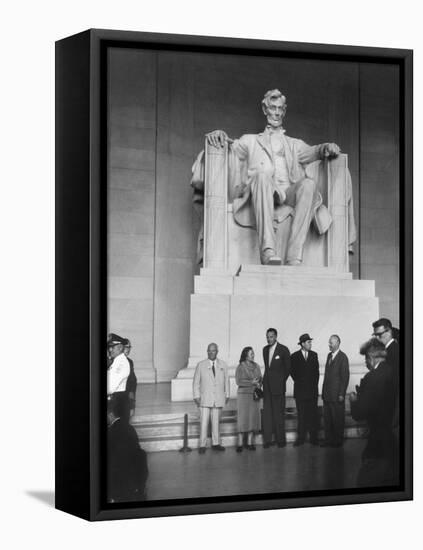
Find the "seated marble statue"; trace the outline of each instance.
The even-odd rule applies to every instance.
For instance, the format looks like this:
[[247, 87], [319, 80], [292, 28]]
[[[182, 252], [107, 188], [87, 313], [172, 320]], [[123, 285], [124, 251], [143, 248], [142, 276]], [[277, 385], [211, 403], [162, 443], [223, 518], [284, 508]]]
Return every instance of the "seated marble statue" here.
[[[303, 260], [303, 251], [308, 232], [313, 221], [319, 234], [325, 233], [330, 226], [331, 217], [323, 201], [315, 180], [307, 171], [307, 165], [319, 160], [330, 159], [338, 156], [341, 150], [335, 143], [326, 143], [310, 146], [301, 140], [287, 136], [282, 125], [287, 106], [286, 99], [278, 89], [267, 91], [262, 101], [262, 108], [267, 120], [267, 125], [263, 132], [258, 134], [246, 134], [232, 141], [223, 130], [216, 130], [206, 135], [208, 143], [215, 147], [222, 147], [227, 143], [229, 148], [229, 157], [230, 178], [234, 179], [234, 173], [241, 171], [232, 167], [241, 164], [245, 169], [234, 186], [233, 214], [235, 222], [242, 226], [255, 228], [257, 232], [261, 264], [280, 265], [283, 261], [277, 254], [278, 247], [276, 241], [276, 224], [289, 215], [291, 219], [291, 223], [285, 263], [289, 265], [301, 265]], [[350, 195], [349, 216], [349, 247], [355, 240], [355, 227], [352, 209], [352, 198]], [[194, 164], [192, 184], [195, 190], [195, 168]]]

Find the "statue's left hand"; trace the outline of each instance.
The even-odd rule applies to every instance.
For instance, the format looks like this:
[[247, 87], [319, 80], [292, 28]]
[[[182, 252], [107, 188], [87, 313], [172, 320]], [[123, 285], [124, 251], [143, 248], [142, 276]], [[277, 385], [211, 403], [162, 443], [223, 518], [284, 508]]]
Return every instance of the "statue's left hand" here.
[[337, 157], [340, 153], [340, 148], [337, 144], [333, 143], [325, 143], [324, 145], [323, 143], [322, 153], [325, 158], [332, 158]]
[[207, 142], [217, 148], [224, 147], [224, 146], [226, 142], [231, 143], [233, 142], [233, 140], [229, 138], [225, 131], [221, 130], [215, 130], [205, 135], [206, 136]]

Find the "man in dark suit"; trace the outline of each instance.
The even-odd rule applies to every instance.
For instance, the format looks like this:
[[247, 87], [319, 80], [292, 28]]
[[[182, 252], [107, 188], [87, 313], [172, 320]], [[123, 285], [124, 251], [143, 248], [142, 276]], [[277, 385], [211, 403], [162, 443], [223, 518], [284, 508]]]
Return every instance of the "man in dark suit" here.
[[302, 348], [291, 355], [291, 376], [294, 381], [294, 397], [296, 400], [296, 404], [298, 420], [297, 427], [297, 439], [293, 446], [299, 446], [304, 444], [308, 432], [310, 436], [310, 442], [313, 446], [318, 444], [318, 426], [319, 422], [317, 401], [318, 401], [319, 364], [317, 353], [311, 350], [312, 346], [312, 339], [307, 333], [300, 336], [298, 343]]
[[394, 412], [393, 425], [394, 431], [398, 431], [399, 427], [399, 364], [400, 360], [399, 353], [399, 344], [393, 337], [393, 329], [391, 321], [386, 318], [381, 318], [373, 323], [373, 336], [379, 340], [384, 345], [387, 352], [386, 362], [390, 365], [393, 379], [394, 386], [396, 390], [396, 404]]
[[345, 404], [345, 397], [350, 377], [348, 356], [339, 349], [341, 341], [338, 335], [332, 335], [329, 339], [329, 346], [330, 352], [327, 358], [322, 391], [325, 440], [321, 446], [325, 446], [342, 447], [344, 438]]
[[360, 353], [365, 356], [366, 365], [369, 371], [362, 380], [357, 395], [354, 391], [350, 396], [351, 412], [353, 418], [358, 421], [363, 420], [367, 422], [369, 433], [367, 445], [362, 454], [362, 463], [357, 481], [358, 487], [372, 487], [393, 484], [394, 474], [393, 468], [395, 447], [392, 429], [392, 417], [395, 401], [395, 396], [391, 368], [385, 361], [387, 353], [384, 344], [376, 338], [372, 338], [362, 346]]
[[395, 451], [396, 465], [395, 467], [398, 476], [399, 450], [399, 430], [400, 420], [399, 416], [400, 382], [400, 354], [399, 343], [394, 337], [394, 330], [399, 333], [398, 329], [394, 329], [390, 320], [386, 318], [381, 318], [373, 323], [373, 336], [378, 339], [385, 347], [387, 354], [386, 362], [390, 365], [394, 389], [395, 402], [392, 421], [392, 427], [396, 446]]
[[263, 355], [265, 370], [263, 381], [263, 436], [264, 448], [269, 448], [272, 442], [272, 436], [274, 433], [278, 447], [283, 447], [286, 445], [285, 426], [285, 401], [286, 381], [290, 372], [290, 353], [288, 348], [277, 341], [277, 330], [273, 328], [269, 328], [266, 333], [268, 345], [263, 348]]

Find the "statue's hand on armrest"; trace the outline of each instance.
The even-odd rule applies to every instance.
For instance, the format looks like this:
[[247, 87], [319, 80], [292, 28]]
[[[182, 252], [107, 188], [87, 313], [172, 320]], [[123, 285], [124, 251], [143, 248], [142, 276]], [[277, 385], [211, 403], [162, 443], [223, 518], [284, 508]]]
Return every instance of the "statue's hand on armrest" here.
[[234, 141], [233, 140], [229, 138], [227, 134], [222, 130], [216, 130], [206, 134], [206, 136], [207, 142], [215, 147], [224, 147], [225, 143], [231, 143]]
[[322, 158], [336, 158], [340, 153], [340, 148], [337, 144], [333, 143], [323, 143], [321, 147], [321, 154]]

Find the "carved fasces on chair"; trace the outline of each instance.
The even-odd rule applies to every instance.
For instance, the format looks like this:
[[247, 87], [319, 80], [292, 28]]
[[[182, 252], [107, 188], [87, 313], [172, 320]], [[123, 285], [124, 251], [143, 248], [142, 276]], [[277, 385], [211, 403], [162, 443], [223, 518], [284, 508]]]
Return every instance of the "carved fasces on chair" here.
[[222, 147], [216, 147], [210, 144], [206, 140], [205, 147], [205, 178], [204, 201], [204, 246], [203, 267], [208, 268], [226, 271], [228, 259], [227, 243], [228, 235], [227, 223], [228, 187], [228, 145], [226, 144]]
[[349, 272], [349, 261], [348, 246], [349, 242], [348, 219], [348, 204], [350, 200], [348, 186], [350, 183], [347, 163], [348, 159], [347, 155], [343, 154], [329, 161], [325, 161], [327, 177], [327, 205], [332, 218], [332, 223], [327, 235], [327, 265], [339, 272]]

